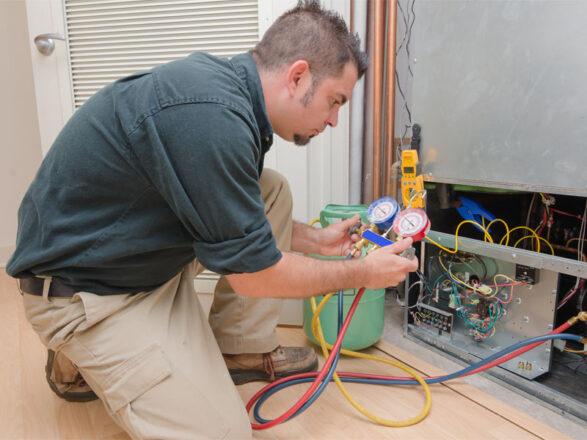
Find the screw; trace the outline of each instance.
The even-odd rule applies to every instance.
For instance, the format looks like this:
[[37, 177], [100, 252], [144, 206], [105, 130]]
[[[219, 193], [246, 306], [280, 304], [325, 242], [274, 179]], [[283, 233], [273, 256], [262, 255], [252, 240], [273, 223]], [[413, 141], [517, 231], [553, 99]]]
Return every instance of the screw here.
[[528, 323], [530, 322], [530, 318], [528, 316], [524, 316], [523, 321], [524, 323]]

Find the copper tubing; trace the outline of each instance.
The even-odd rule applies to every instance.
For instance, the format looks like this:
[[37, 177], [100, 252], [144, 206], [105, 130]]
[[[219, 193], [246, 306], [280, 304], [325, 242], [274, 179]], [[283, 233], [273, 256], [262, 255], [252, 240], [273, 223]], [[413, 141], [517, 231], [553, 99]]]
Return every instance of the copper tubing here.
[[385, 13], [386, 1], [382, 0], [374, 0], [374, 37], [373, 60], [373, 130], [372, 148], [373, 150], [373, 179], [372, 183], [373, 191], [372, 197], [375, 199], [381, 197], [382, 187], [381, 183], [382, 129], [382, 119], [383, 69], [384, 47], [385, 19]]
[[386, 117], [386, 135], [384, 147], [385, 166], [384, 167], [384, 193], [396, 198], [397, 186], [396, 173], [392, 173], [392, 163], [400, 158], [394, 159], [395, 152], [394, 143], [394, 137], [395, 131], [394, 127], [395, 107], [395, 76], [396, 64], [395, 55], [397, 19], [397, 0], [390, 0], [387, 6], [387, 60], [386, 95], [385, 111]]
[[[577, 254], [578, 250], [575, 248], [564, 246], [553, 244], [552, 245], [553, 249], [558, 250], [565, 252], [567, 252], [573, 254]], [[585, 262], [586, 260], [587, 262], [587, 255], [584, 254], [586, 253], [582, 253], [581, 256], [581, 260]]]
[[363, 175], [362, 180], [361, 199], [363, 203], [370, 203], [373, 199], [373, 117], [374, 110], [373, 101], [374, 95], [373, 91], [374, 75], [373, 63], [375, 58], [374, 50], [375, 6], [375, 1], [368, 1], [367, 7], [366, 46], [370, 62], [370, 65], [365, 76], [364, 107], [364, 118], [362, 166], [362, 171]]

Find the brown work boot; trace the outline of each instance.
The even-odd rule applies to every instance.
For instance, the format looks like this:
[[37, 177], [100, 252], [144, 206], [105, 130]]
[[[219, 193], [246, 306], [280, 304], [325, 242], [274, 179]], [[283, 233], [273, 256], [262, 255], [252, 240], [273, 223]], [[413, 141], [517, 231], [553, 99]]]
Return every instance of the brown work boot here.
[[292, 375], [316, 370], [318, 365], [317, 357], [313, 349], [309, 347], [285, 347], [279, 346], [270, 353], [242, 354], [231, 355], [227, 353], [223, 355], [233, 381], [237, 385], [260, 380], [273, 382], [275, 379]]
[[56, 353], [52, 350], [48, 350], [48, 357], [45, 369], [47, 382], [52, 390], [62, 399], [72, 402], [85, 402], [99, 399], [96, 395], [85, 381], [76, 367], [69, 359], [59, 352]]

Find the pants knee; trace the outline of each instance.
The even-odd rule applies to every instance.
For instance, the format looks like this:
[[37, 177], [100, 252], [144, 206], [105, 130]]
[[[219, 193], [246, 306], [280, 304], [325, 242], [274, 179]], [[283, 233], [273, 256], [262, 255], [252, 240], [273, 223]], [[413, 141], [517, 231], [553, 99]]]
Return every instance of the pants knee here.
[[265, 168], [263, 171], [260, 179], [260, 183], [263, 199], [266, 205], [266, 210], [270, 209], [277, 202], [282, 208], [287, 209], [291, 212], [293, 205], [293, 200], [289, 184], [286, 178], [278, 172], [274, 170]]

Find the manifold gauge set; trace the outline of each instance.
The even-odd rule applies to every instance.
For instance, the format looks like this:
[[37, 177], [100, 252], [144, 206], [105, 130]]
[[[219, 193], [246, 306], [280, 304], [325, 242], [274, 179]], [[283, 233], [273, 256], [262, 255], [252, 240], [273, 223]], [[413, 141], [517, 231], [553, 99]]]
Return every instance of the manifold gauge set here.
[[367, 217], [369, 224], [362, 227], [360, 232], [362, 239], [358, 244], [357, 249], [358, 250], [368, 243], [381, 247], [391, 245], [395, 240], [411, 237], [414, 242], [421, 241], [429, 231], [431, 226], [430, 221], [423, 209], [417, 208], [409, 208], [401, 210], [397, 201], [390, 197], [383, 197], [372, 202], [368, 208]]

